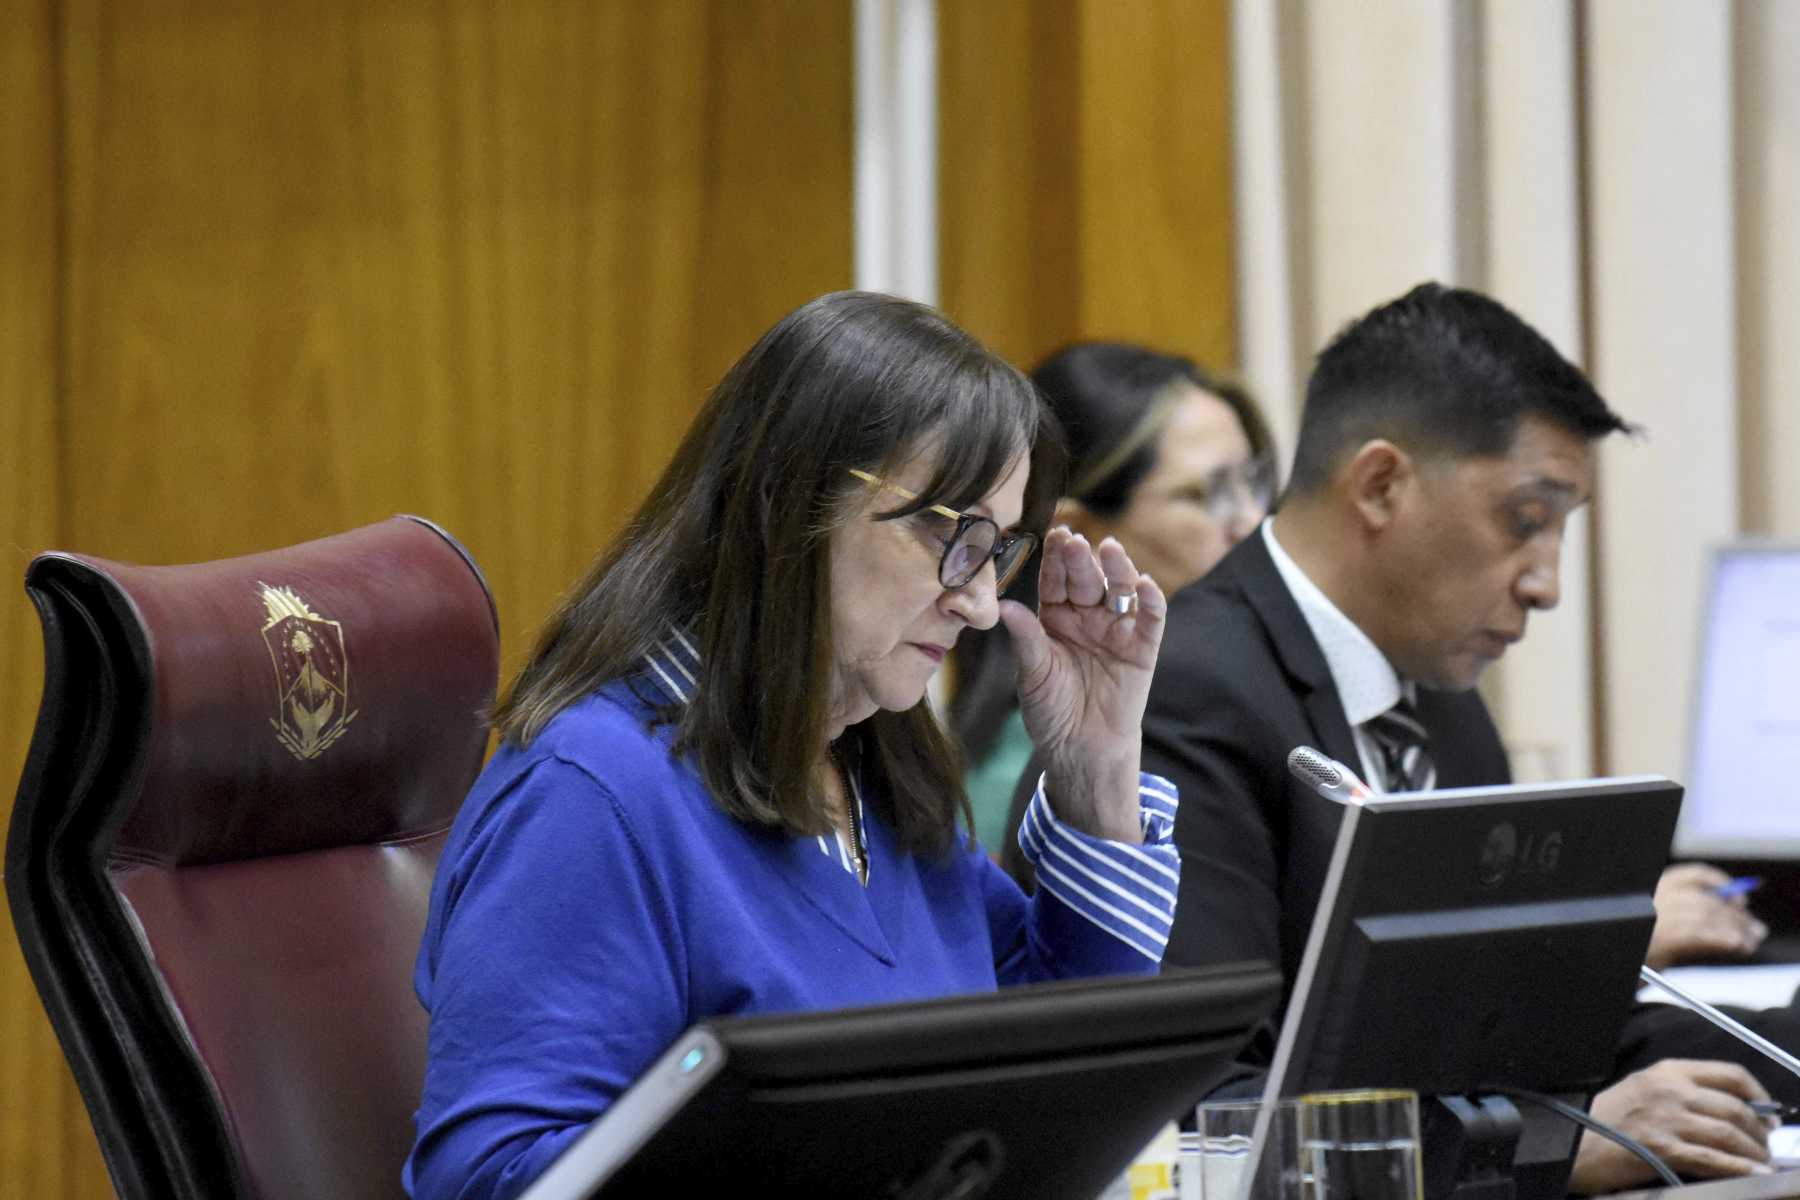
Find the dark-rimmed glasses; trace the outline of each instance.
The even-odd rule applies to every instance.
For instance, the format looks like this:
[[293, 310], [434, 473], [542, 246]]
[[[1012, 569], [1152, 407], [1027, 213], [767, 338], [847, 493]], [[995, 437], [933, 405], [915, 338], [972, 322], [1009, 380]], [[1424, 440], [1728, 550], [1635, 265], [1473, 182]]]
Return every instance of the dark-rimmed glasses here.
[[[940, 584], [947, 589], [960, 588], [974, 579], [990, 560], [995, 565], [995, 594], [1004, 593], [1015, 580], [1038, 543], [1038, 535], [1028, 532], [1004, 534], [996, 522], [986, 516], [959, 512], [939, 504], [927, 504], [924, 509], [955, 522], [954, 531], [944, 538], [938, 573]], [[909, 500], [921, 499], [917, 494], [865, 471], [850, 467], [849, 473], [869, 485], [889, 490]]]

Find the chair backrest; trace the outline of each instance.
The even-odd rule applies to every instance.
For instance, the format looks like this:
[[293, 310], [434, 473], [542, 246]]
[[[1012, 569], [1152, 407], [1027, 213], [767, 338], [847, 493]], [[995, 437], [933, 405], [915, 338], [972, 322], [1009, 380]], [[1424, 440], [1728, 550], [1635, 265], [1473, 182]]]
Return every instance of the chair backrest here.
[[423, 1075], [426, 1018], [411, 990], [411, 973], [441, 842], [487, 748], [483, 712], [493, 699], [499, 662], [492, 597], [470, 557], [432, 523], [405, 516], [285, 550], [204, 564], [145, 568], [56, 553], [32, 561], [26, 585], [44, 623], [46, 686], [6, 845], [6, 891], [24, 954], [78, 1082], [120, 1196], [396, 1197]]

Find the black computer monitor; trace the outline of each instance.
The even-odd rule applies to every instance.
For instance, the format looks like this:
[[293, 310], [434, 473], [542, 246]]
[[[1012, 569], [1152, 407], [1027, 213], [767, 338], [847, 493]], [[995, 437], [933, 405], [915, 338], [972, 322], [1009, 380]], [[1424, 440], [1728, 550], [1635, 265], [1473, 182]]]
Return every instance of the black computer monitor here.
[[[1500, 1085], [1586, 1101], [1610, 1075], [1622, 1025], [1632, 1006], [1655, 915], [1652, 899], [1678, 818], [1682, 788], [1664, 778], [1648, 777], [1443, 791], [1370, 798], [1348, 806], [1285, 1018], [1268, 1086], [1269, 1097], [1365, 1086], [1408, 1087], [1428, 1097], [1482, 1097]], [[1562, 1195], [1578, 1131], [1565, 1120], [1520, 1104], [1524, 1128], [1509, 1172], [1521, 1198]], [[1458, 1172], [1440, 1151], [1453, 1140], [1428, 1127], [1425, 1164], [1427, 1197], [1453, 1194]], [[1428, 1104], [1427, 1126], [1462, 1111], [1455, 1102]], [[1460, 1173], [1465, 1185], [1482, 1164], [1473, 1161]], [[1508, 1112], [1504, 1101], [1481, 1113]]]
[[530, 1188], [525, 1200], [658, 1195], [764, 1195], [922, 1200], [979, 1195], [991, 1200], [1092, 1200], [1151, 1138], [1209, 1088], [1276, 1002], [1280, 978], [1272, 968], [1251, 964], [1136, 978], [1045, 984], [925, 1002], [803, 1014], [717, 1019], [691, 1028]]

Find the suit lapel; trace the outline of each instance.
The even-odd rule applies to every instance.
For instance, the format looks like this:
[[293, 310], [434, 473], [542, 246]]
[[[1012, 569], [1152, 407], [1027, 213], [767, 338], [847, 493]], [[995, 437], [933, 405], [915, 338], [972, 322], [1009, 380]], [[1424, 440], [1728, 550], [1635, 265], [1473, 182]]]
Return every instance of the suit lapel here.
[[1437, 787], [1489, 786], [1511, 782], [1511, 773], [1504, 749], [1492, 720], [1478, 692], [1442, 693], [1420, 689], [1417, 708], [1420, 718], [1428, 730], [1438, 770]]
[[1274, 562], [1260, 529], [1242, 542], [1227, 560], [1242, 592], [1266, 628], [1280, 664], [1293, 685], [1312, 730], [1316, 749], [1354, 768], [1359, 764], [1360, 756], [1340, 698], [1319, 645]]

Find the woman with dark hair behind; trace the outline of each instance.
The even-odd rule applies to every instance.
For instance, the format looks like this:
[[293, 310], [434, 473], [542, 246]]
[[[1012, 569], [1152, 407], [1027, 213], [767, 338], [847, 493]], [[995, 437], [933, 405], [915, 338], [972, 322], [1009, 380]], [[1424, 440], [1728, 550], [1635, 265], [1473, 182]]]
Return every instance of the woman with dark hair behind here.
[[[1139, 775], [1140, 725], [1167, 603], [1119, 545], [1058, 529], [1044, 538], [1037, 611], [998, 596], [1029, 558], [1060, 487], [1058, 436], [1031, 383], [931, 309], [890, 297], [850, 292], [824, 296], [784, 318], [726, 373], [642, 509], [550, 619], [494, 717], [503, 742], [460, 811], [439, 866], [414, 984], [430, 1018], [427, 1072], [405, 1184], [413, 1196], [514, 1196], [538, 1175], [689, 1025], [715, 1015], [827, 1008], [930, 997], [1048, 978], [1157, 970], [1180, 866], [1168, 839], [1176, 798], [1160, 780]], [[999, 621], [1010, 629], [1025, 686], [1024, 725], [1049, 765], [1032, 814], [1053, 830], [1054, 853], [1081, 855], [1110, 899], [1044, 886], [1029, 900], [955, 824], [969, 819], [957, 752], [923, 699], [929, 679], [965, 629]]]
[[[1261, 412], [1240, 384], [1210, 375], [1189, 359], [1127, 343], [1082, 341], [1049, 356], [1031, 375], [1069, 441], [1070, 482], [1052, 517], [1097, 544], [1108, 535], [1121, 542], [1137, 566], [1171, 594], [1202, 576], [1259, 523], [1272, 501], [1274, 478], [1272, 440]], [[1018, 708], [1012, 642], [1005, 627], [963, 637], [955, 648], [950, 723], [971, 766], [966, 781], [981, 842], [1013, 869], [1022, 862], [1008, 833], [1009, 813], [1033, 751]], [[1029, 574], [1014, 594], [1029, 604]]]

